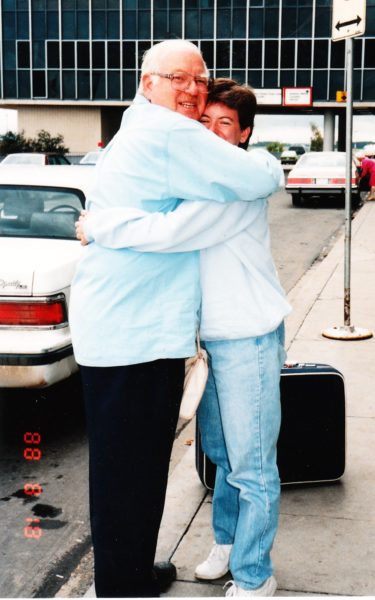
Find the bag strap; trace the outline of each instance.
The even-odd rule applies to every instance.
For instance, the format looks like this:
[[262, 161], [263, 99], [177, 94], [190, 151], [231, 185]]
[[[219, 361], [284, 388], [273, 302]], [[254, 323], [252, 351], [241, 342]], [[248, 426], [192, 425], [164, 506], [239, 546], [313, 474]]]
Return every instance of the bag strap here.
[[196, 336], [197, 346], [197, 352], [200, 353], [201, 349], [200, 340], [199, 329], [197, 328]]

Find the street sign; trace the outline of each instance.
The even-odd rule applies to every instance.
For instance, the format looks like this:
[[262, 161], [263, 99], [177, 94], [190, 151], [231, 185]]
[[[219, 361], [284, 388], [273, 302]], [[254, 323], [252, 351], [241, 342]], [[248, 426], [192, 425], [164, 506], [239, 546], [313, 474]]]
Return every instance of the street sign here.
[[332, 41], [336, 41], [361, 35], [365, 33], [366, 11], [366, 0], [333, 0], [332, 13]]
[[336, 102], [346, 102], [347, 98], [347, 94], [346, 91], [336, 91]]
[[283, 100], [282, 102], [283, 106], [312, 106], [312, 87], [283, 87]]
[[261, 88], [257, 89], [252, 89], [256, 97], [258, 105], [262, 104], [263, 105], [281, 105], [282, 101], [282, 92], [280, 88], [268, 89]]

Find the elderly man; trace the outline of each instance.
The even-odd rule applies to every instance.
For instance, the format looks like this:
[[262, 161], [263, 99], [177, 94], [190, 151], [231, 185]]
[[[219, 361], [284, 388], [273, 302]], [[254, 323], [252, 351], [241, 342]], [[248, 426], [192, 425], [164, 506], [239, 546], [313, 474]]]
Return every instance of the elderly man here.
[[[158, 532], [164, 504], [170, 455], [174, 437], [184, 377], [184, 358], [195, 354], [195, 338], [200, 300], [198, 252], [142, 253], [127, 249], [108, 249], [94, 243], [89, 245], [76, 273], [72, 289], [70, 320], [75, 354], [81, 368], [86, 405], [90, 458], [90, 512], [95, 561], [95, 583], [97, 595], [109, 597], [156, 597], [159, 591], [153, 567]], [[207, 69], [197, 48], [188, 42], [179, 40], [157, 44], [145, 56], [142, 67], [140, 90], [133, 105], [126, 111], [119, 131], [103, 153], [96, 170], [96, 181], [88, 201], [89, 211], [112, 207], [120, 207], [166, 212], [175, 209], [183, 200], [213, 200], [218, 202], [251, 201], [266, 197], [278, 187], [280, 176], [279, 165], [268, 154], [250, 155], [216, 137], [197, 122], [205, 107], [208, 89]]]

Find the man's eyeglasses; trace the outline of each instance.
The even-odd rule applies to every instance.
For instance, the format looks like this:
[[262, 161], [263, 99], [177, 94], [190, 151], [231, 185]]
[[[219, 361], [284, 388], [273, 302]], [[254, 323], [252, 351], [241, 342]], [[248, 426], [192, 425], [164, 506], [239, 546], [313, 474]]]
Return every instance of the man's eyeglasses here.
[[151, 75], [156, 75], [160, 77], [169, 79], [171, 81], [171, 85], [174, 90], [184, 91], [188, 89], [194, 80], [197, 86], [197, 87], [201, 93], [208, 93], [210, 81], [210, 79], [206, 77], [202, 76], [194, 76], [188, 73], [180, 71], [180, 72], [166, 74], [155, 72], [151, 73]]

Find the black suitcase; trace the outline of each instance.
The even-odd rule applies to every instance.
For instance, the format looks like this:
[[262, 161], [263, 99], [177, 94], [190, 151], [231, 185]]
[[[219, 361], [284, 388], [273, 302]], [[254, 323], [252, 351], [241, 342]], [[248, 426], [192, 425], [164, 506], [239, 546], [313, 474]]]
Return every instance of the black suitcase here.
[[[343, 374], [329, 365], [312, 363], [294, 363], [282, 369], [280, 386], [282, 419], [277, 448], [277, 463], [282, 484], [325, 482], [339, 480], [345, 472], [345, 391]], [[202, 451], [199, 428], [197, 422], [196, 441], [196, 467], [202, 483], [209, 489], [214, 489], [216, 467]]]

